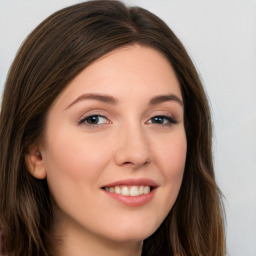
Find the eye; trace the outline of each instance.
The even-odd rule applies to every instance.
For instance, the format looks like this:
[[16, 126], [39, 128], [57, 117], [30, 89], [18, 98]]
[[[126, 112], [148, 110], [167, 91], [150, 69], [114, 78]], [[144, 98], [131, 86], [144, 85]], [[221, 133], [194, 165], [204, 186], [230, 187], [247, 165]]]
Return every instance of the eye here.
[[79, 124], [94, 125], [99, 125], [109, 123], [109, 121], [106, 117], [99, 115], [91, 115], [86, 117], [84, 117], [81, 121], [80, 119]]
[[155, 116], [149, 119], [149, 121], [147, 123], [153, 124], [166, 125], [176, 124], [177, 122], [174, 118], [169, 116], [159, 115], [160, 116]]

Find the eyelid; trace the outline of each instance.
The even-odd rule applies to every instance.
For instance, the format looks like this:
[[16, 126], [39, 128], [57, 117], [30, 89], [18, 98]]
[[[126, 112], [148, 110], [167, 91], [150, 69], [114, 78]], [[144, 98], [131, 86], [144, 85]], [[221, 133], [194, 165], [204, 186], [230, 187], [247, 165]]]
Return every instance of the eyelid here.
[[[85, 113], [76, 121], [77, 125], [84, 125], [89, 127], [96, 126], [101, 126], [105, 124], [111, 123], [110, 119], [109, 119], [107, 114], [106, 111], [105, 111], [101, 109], [91, 109]], [[105, 118], [106, 120], [107, 121], [101, 124], [92, 124], [86, 123], [86, 119], [87, 119], [94, 116], [97, 116], [101, 118]]]
[[[165, 126], [169, 126], [177, 124], [178, 122], [175, 116], [171, 113], [167, 111], [158, 111], [154, 112], [147, 120], [146, 123], [149, 124], [153, 124]], [[164, 118], [168, 120], [168, 123], [167, 124], [155, 123], [152, 122], [152, 119], [156, 117], [160, 117]]]
[[[152, 120], [152, 119], [157, 117], [165, 119], [170, 123], [167, 124], [161, 124], [160, 122], [159, 125], [163, 125], [176, 124], [177, 122], [174, 118], [169, 116], [163, 115], [156, 115], [152, 117], [147, 121], [147, 123], [157, 124], [159, 123], [153, 123]], [[150, 121], [152, 122], [149, 122]]]
[[[93, 115], [86, 116], [79, 121], [79, 124], [85, 124], [89, 126], [98, 125], [106, 124], [107, 123], [111, 123], [109, 122], [108, 121], [108, 119], [104, 116], [95, 114], [91, 114]], [[99, 123], [95, 124], [91, 124], [87, 122], [87, 124], [85, 121], [90, 118], [92, 117], [105, 118], [103, 119], [107, 120], [106, 122], [98, 124]]]

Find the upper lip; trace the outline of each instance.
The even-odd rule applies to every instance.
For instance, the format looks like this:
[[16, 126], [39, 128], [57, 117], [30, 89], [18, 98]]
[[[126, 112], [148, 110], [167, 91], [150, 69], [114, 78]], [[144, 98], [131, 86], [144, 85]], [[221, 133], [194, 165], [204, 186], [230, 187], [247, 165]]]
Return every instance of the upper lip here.
[[142, 178], [138, 179], [127, 179], [115, 181], [107, 184], [102, 187], [112, 187], [125, 185], [128, 186], [149, 186], [153, 188], [158, 187], [158, 185], [153, 180], [146, 178]]

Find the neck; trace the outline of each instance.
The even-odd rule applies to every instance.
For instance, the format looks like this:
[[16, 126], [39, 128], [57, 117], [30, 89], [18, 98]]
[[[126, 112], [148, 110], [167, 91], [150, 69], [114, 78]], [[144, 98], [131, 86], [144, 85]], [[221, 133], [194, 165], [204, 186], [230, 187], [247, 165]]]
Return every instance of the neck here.
[[77, 256], [89, 256], [93, 255], [98, 256], [140, 256], [142, 252], [143, 241], [115, 241], [90, 233], [78, 224], [68, 220], [63, 221], [63, 218], [58, 218], [55, 215], [54, 219], [52, 229], [50, 230], [52, 239], [48, 243], [48, 247], [51, 253], [50, 255], [59, 256], [68, 256], [72, 255]]
[[89, 256], [93, 255], [98, 256], [140, 256], [142, 251], [142, 242], [132, 243], [119, 243], [119, 244], [108, 241], [104, 241], [103, 239], [97, 239], [90, 240], [85, 237], [82, 239], [77, 239], [74, 235], [72, 238], [68, 237], [63, 237], [61, 243], [57, 244], [54, 249], [54, 255], [61, 256], [68, 256], [72, 255], [77, 256]]

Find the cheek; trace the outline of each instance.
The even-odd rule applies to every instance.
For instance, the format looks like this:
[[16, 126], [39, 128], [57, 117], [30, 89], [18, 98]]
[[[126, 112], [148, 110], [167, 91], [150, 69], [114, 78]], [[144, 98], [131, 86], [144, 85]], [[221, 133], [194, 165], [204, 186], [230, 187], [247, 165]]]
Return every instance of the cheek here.
[[162, 174], [164, 178], [164, 183], [163, 190], [164, 188], [163, 197], [163, 202], [171, 208], [173, 205], [178, 195], [182, 181], [183, 177], [186, 159], [187, 145], [186, 139], [185, 132], [178, 133], [174, 137], [170, 138], [168, 143], [164, 142], [162, 146], [156, 147], [156, 151], [158, 155], [157, 163]]
[[56, 198], [60, 193], [64, 194], [68, 191], [76, 191], [81, 188], [82, 191], [95, 185], [104, 168], [108, 161], [108, 156], [106, 155], [106, 151], [102, 150], [102, 145], [82, 136], [78, 136], [75, 134], [66, 135], [67, 131], [60, 131], [54, 135], [56, 136], [49, 136], [49, 141], [52, 143], [48, 143], [47, 152], [45, 156], [45, 163], [47, 175], [47, 180], [52, 193]]
[[171, 138], [164, 141], [166, 142], [160, 147], [160, 145], [158, 149], [159, 161], [159, 165], [161, 165], [161, 169], [166, 180], [168, 180], [176, 177], [179, 178], [183, 176], [184, 169], [186, 160], [187, 146], [187, 144], [185, 132], [182, 131]]
[[70, 172], [70, 174], [75, 174], [73, 173], [81, 174], [93, 172], [90, 167], [94, 166], [96, 168], [100, 164], [99, 159], [103, 159], [104, 155], [102, 152], [102, 146], [99, 142], [100, 140], [95, 141], [94, 139], [89, 136], [84, 136], [79, 133], [75, 133], [69, 134], [66, 130], [55, 133], [51, 133], [56, 136], [50, 136], [48, 141], [52, 141], [48, 145], [47, 156], [50, 160], [49, 162], [57, 165], [57, 166], [62, 166], [62, 171]]

